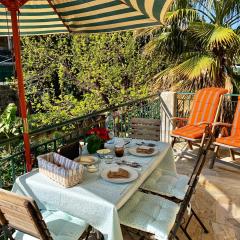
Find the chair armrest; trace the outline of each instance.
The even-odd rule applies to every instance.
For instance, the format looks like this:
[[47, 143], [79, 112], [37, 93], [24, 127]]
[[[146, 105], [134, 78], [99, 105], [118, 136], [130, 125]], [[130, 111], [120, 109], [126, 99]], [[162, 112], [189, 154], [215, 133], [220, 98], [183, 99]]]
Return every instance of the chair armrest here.
[[186, 124], [188, 120], [188, 118], [173, 117], [170, 119], [174, 122], [172, 123], [176, 123], [176, 128], [180, 128], [186, 125]]
[[232, 126], [232, 124], [219, 122], [217, 122], [213, 124], [213, 127], [217, 129], [218, 127], [220, 128], [220, 132], [218, 137], [225, 137], [229, 136], [228, 128], [229, 130]]
[[205, 121], [201, 122], [197, 124], [199, 126], [204, 125], [211, 126], [212, 124], [212, 123]]
[[188, 118], [172, 117], [171, 120], [178, 121], [188, 121]]
[[216, 126], [228, 127], [228, 128], [232, 127], [232, 124], [228, 123], [217, 122], [212, 124], [214, 125], [212, 126], [218, 127]]

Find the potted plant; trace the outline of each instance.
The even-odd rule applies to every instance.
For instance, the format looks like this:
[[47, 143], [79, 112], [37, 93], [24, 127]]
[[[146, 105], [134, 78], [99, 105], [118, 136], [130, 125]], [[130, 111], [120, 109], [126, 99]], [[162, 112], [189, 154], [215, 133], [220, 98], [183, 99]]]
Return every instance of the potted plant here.
[[104, 148], [104, 143], [109, 140], [108, 130], [104, 128], [93, 128], [89, 130], [88, 130], [86, 134], [87, 134], [86, 143], [87, 141], [87, 149], [90, 154], [96, 153], [97, 150]]

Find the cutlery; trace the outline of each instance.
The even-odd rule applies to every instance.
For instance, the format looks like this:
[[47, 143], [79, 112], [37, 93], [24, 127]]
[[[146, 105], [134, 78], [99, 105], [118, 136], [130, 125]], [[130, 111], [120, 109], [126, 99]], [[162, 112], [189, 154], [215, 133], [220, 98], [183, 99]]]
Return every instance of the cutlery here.
[[139, 143], [136, 143], [136, 145], [141, 146], [143, 145], [151, 147], [155, 147], [156, 145], [152, 143], [148, 143], [143, 142]]
[[116, 164], [120, 165], [124, 165], [136, 168], [138, 168], [142, 167], [142, 165], [136, 162], [128, 162], [124, 160], [120, 161], [116, 161]]

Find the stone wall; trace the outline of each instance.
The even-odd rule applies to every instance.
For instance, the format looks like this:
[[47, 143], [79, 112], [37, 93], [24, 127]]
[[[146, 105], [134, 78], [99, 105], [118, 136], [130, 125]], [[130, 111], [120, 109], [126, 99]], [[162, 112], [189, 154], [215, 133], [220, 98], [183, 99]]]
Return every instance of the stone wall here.
[[11, 86], [5, 85], [0, 85], [0, 112], [2, 112], [6, 107], [9, 103], [15, 103], [17, 106], [18, 98], [16, 91], [11, 88], [9, 87]]

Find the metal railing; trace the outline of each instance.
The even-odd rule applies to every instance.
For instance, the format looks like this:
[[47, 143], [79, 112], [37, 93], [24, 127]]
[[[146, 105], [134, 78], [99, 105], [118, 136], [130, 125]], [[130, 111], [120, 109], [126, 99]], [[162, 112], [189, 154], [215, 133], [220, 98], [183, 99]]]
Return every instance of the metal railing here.
[[[161, 110], [160, 112], [161, 104], [160, 93], [154, 95], [114, 106], [76, 118], [57, 124], [34, 130], [30, 132], [32, 158], [34, 162], [38, 155], [51, 151], [57, 151], [58, 148], [66, 143], [85, 138], [85, 134], [87, 130], [93, 127], [105, 127], [105, 121], [108, 116], [113, 116], [113, 130], [116, 136], [127, 137], [129, 131], [131, 118], [135, 117], [146, 118], [161, 119]], [[7, 156], [3, 158], [0, 158], [0, 187], [10, 189], [17, 176], [18, 176], [25, 172], [25, 165], [22, 135], [21, 135], [8, 139], [0, 141], [0, 152], [8, 152]], [[166, 125], [165, 127], [160, 129], [167, 129]]]
[[[172, 126], [171, 117], [173, 117], [168, 111], [168, 107], [162, 99], [160, 93], [154, 95], [114, 106], [95, 112], [89, 112], [89, 114], [53, 125], [31, 131], [30, 133], [31, 141], [31, 150], [33, 161], [35, 160], [38, 155], [51, 151], [56, 151], [61, 146], [77, 139], [84, 139], [86, 131], [93, 127], [104, 127], [107, 116], [113, 116], [113, 130], [116, 136], [127, 137], [129, 133], [131, 118], [135, 117], [146, 118], [152, 118], [161, 120], [160, 133], [160, 141], [170, 142], [170, 133]], [[7, 152], [5, 157], [0, 158], [0, 187], [6, 188], [10, 189], [17, 176], [18, 176], [25, 172], [25, 165], [22, 135], [10, 139], [0, 140], [0, 152]], [[188, 117], [190, 112], [194, 93], [186, 93], [178, 92], [176, 96], [176, 111], [175, 116], [182, 117]], [[220, 121], [231, 122], [235, 111], [238, 95], [230, 94], [232, 95], [225, 95], [223, 103], [221, 106], [220, 117]]]
[[[160, 93], [154, 95], [114, 106], [95, 112], [89, 112], [89, 114], [53, 125], [31, 131], [30, 133], [31, 141], [31, 151], [33, 160], [35, 160], [38, 155], [51, 151], [57, 151], [58, 148], [68, 142], [86, 138], [85, 137], [86, 130], [92, 127], [104, 127], [107, 116], [113, 116], [113, 123], [112, 128], [116, 136], [124, 137], [128, 137], [130, 126], [131, 118], [135, 117], [144, 118], [152, 118], [161, 120], [160, 133], [160, 141], [170, 142], [170, 131], [172, 127], [171, 117], [174, 117], [168, 112], [168, 107], [162, 99]], [[26, 171], [23, 146], [22, 135], [20, 135], [10, 139], [0, 140], [0, 152], [6, 151], [8, 153], [6, 157], [0, 159], [0, 187], [2, 188], [11, 189], [16, 177], [22, 175]], [[175, 116], [182, 117], [188, 117], [191, 109], [194, 93], [188, 93], [178, 92], [176, 96], [176, 111]], [[230, 95], [225, 95], [223, 103], [221, 106], [220, 117], [220, 121], [231, 122], [235, 111], [238, 95], [232, 94]], [[3, 238], [0, 233], [0, 239], [4, 239]]]

